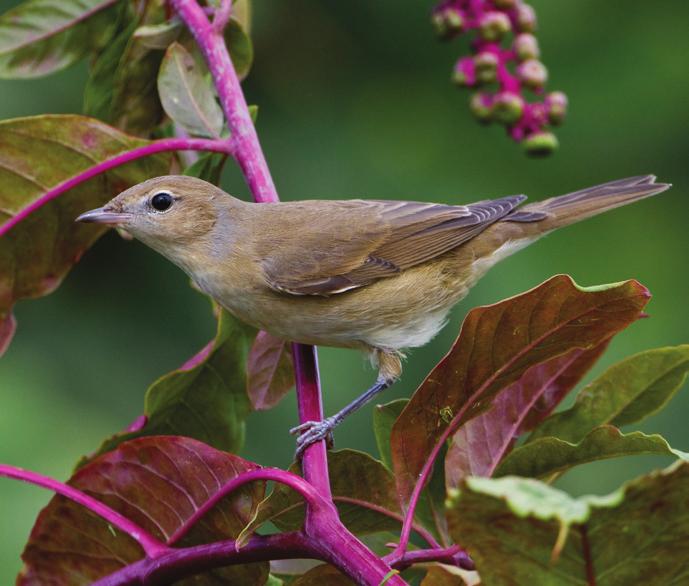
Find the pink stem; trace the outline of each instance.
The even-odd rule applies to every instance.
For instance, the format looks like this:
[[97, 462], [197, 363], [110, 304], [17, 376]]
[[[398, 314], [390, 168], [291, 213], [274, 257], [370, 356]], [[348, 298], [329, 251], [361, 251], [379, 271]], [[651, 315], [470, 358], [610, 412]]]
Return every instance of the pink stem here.
[[232, 154], [234, 148], [232, 144], [225, 140], [211, 139], [172, 138], [155, 141], [143, 146], [135, 148], [105, 160], [64, 181], [46, 192], [40, 197], [22, 209], [15, 215], [0, 226], [0, 236], [2, 236], [32, 213], [54, 199], [76, 186], [96, 176], [127, 163], [144, 157], [163, 152], [186, 150], [200, 150]]
[[232, 7], [232, 0], [221, 0], [220, 5], [215, 12], [213, 20], [213, 26], [214, 30], [220, 33], [224, 30], [231, 17]]
[[171, 0], [171, 3], [194, 37], [198, 46], [205, 58], [215, 84], [232, 135], [231, 140], [235, 147], [234, 155], [243, 172], [244, 176], [256, 202], [277, 202], [279, 199], [256, 133], [241, 86], [223, 39], [222, 33], [214, 29], [203, 10], [195, 0]]
[[40, 474], [12, 466], [0, 464], [0, 476], [18, 480], [48, 489], [86, 507], [91, 511], [128, 535], [140, 544], [148, 558], [157, 558], [170, 551], [169, 547], [135, 523], [96, 499], [70, 486]]
[[[323, 410], [318, 369], [317, 354], [315, 347], [294, 343], [292, 350], [295, 367], [295, 374], [299, 415], [300, 423], [323, 420]], [[302, 459], [302, 466], [305, 479], [313, 485], [323, 497], [332, 500], [329, 478], [326, 445], [325, 440], [313, 444], [306, 449]]]
[[456, 566], [469, 570], [474, 570], [474, 565], [470, 558], [459, 545], [454, 545], [446, 548], [439, 547], [435, 548], [410, 551], [398, 557], [393, 553], [384, 558], [392, 567], [399, 570], [403, 570], [415, 564], [433, 562], [433, 561]]
[[256, 481], [272, 481], [286, 485], [301, 494], [310, 506], [316, 508], [329, 508], [333, 506], [317, 492], [314, 487], [298, 475], [279, 469], [264, 468], [243, 473], [228, 482], [216, 493], [210, 498], [174, 532], [167, 542], [170, 546], [177, 542], [187, 534], [190, 529], [222, 499], [245, 484]]
[[239, 564], [281, 559], [313, 558], [318, 559], [318, 553], [309, 539], [300, 532], [293, 532], [264, 536], [254, 536], [240, 547], [234, 539], [180, 549], [171, 549], [156, 559], [145, 558], [127, 566], [93, 583], [92, 586], [140, 586], [144, 584], [157, 585], [177, 583], [183, 578], [216, 568]]

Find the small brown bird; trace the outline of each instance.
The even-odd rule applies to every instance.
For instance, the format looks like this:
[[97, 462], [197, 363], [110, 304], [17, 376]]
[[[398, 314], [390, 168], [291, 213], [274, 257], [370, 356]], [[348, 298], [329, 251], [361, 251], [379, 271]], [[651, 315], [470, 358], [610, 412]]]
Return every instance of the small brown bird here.
[[450, 310], [491, 266], [549, 232], [594, 215], [663, 192], [671, 186], [655, 183], [655, 176], [641, 176], [616, 181], [520, 207], [526, 196], [516, 195], [464, 205], [451, 205], [379, 200], [309, 201], [257, 205], [236, 199], [210, 183], [188, 176], [166, 176], [148, 180], [121, 193], [106, 205], [78, 216], [77, 221], [118, 225], [186, 271], [202, 290], [239, 318], [280, 338], [307, 344], [363, 349], [378, 367], [378, 381], [354, 402], [322, 422], [309, 422], [291, 430], [299, 434], [298, 451], [323, 438], [348, 415], [391, 384], [401, 375], [401, 350], [426, 344], [443, 326]]

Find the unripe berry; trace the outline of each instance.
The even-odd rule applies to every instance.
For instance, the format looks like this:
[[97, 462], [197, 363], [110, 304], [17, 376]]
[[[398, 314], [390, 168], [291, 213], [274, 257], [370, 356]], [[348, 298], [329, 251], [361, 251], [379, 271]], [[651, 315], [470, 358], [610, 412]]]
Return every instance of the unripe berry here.
[[470, 102], [470, 110], [477, 120], [483, 123], [487, 123], [491, 121], [493, 111], [492, 106], [492, 101], [489, 95], [479, 92], [472, 95]]
[[501, 39], [505, 34], [511, 30], [511, 24], [509, 18], [504, 13], [498, 12], [489, 12], [483, 16], [480, 22], [480, 33], [482, 38], [488, 41], [496, 41]]
[[551, 92], [545, 99], [545, 105], [550, 123], [554, 125], [558, 125], [562, 123], [566, 115], [568, 104], [568, 100], [566, 96], [563, 92]]
[[448, 7], [435, 11], [432, 15], [432, 22], [438, 36], [445, 39], [449, 38], [461, 32], [463, 27], [464, 22], [460, 11], [452, 7]]
[[522, 4], [517, 7], [517, 24], [519, 32], [534, 32], [537, 27], [537, 19], [535, 11], [530, 5]]
[[457, 62], [453, 71], [452, 79], [455, 84], [459, 86], [471, 86], [475, 84], [476, 80], [476, 73], [473, 59], [469, 57], [464, 57]]
[[522, 142], [523, 147], [528, 155], [536, 157], [549, 155], [558, 148], [559, 144], [555, 135], [549, 132], [537, 132], [525, 138]]
[[497, 66], [499, 61], [497, 55], [487, 51], [479, 53], [474, 57], [474, 61], [476, 72], [476, 78], [481, 83], [490, 83], [496, 81], [497, 75]]
[[519, 60], [524, 61], [530, 59], [538, 59], [540, 56], [540, 50], [537, 39], [533, 34], [527, 33], [522, 33], [517, 35], [514, 41], [513, 48]]
[[530, 59], [520, 64], [517, 68], [517, 77], [528, 87], [534, 89], [541, 89], [547, 80], [548, 75], [547, 70], [541, 62], [535, 59]]
[[524, 109], [524, 101], [522, 97], [516, 94], [509, 92], [500, 92], [495, 98], [493, 102], [492, 114], [494, 120], [503, 124], [508, 125], [516, 123], [522, 116]]

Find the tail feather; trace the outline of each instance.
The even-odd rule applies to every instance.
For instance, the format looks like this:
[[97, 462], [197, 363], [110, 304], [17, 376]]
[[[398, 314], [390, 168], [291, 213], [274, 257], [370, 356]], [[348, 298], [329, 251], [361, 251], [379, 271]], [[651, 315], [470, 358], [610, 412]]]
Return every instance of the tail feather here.
[[539, 202], [535, 202], [521, 208], [512, 216], [507, 216], [505, 220], [521, 222], [538, 222], [542, 231], [547, 231], [571, 224], [621, 206], [658, 194], [670, 188], [671, 184], [655, 183], [656, 177], [652, 175], [646, 175], [617, 180]]

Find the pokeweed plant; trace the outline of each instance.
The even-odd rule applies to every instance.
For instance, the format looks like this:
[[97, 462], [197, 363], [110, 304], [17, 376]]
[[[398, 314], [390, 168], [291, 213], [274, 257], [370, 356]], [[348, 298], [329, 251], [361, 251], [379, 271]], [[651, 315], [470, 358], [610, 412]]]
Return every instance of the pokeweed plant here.
[[[580, 392], [571, 409], [553, 412], [602, 354], [612, 338], [642, 316], [650, 293], [635, 280], [584, 289], [562, 274], [519, 296], [469, 311], [454, 346], [409, 399], [376, 407], [373, 422], [380, 457], [351, 450], [327, 451], [324, 441], [313, 444], [289, 470], [262, 467], [239, 457], [246, 417], [253, 411], [271, 408], [296, 384], [300, 422], [323, 418], [315, 348], [281, 341], [241, 324], [225, 311], [217, 311], [217, 335], [203, 350], [147, 389], [144, 415], [81, 461], [66, 484], [13, 466], [0, 465], [0, 475], [42, 486], [57, 493], [37, 518], [24, 552], [18, 585], [291, 584], [439, 585], [456, 584], [583, 584], [680, 583], [689, 576], [689, 562], [675, 550], [689, 539], [689, 462], [660, 436], [620, 430], [662, 409], [682, 385], [689, 371], [689, 345], [645, 351], [614, 366]], [[256, 203], [279, 200], [253, 124], [256, 110], [247, 106], [240, 84], [253, 59], [247, 28], [248, 4], [242, 0], [169, 0], [29, 0], [0, 16], [0, 76], [20, 78], [47, 74], [90, 56], [91, 74], [85, 89], [85, 116], [40, 116], [0, 121], [0, 348], [7, 348], [15, 327], [11, 306], [18, 300], [49, 294], [103, 231], [72, 222], [78, 212], [100, 205], [131, 184], [177, 169], [216, 182], [228, 157], [239, 164]], [[586, 462], [638, 454], [664, 454], [677, 460], [671, 467], [629, 482], [609, 496], [574, 499], [550, 484], [571, 468]], [[448, 9], [475, 11], [486, 7], [524, 10], [522, 3], [450, 2], [433, 17], [460, 29]], [[502, 30], [503, 18], [480, 23], [484, 41], [492, 42], [486, 31]], [[533, 130], [525, 121], [513, 121], [513, 129]]]

